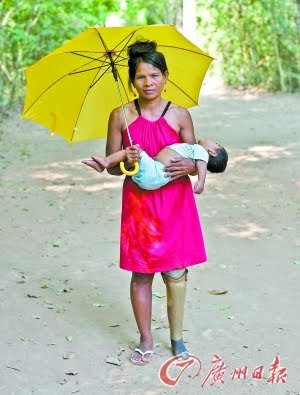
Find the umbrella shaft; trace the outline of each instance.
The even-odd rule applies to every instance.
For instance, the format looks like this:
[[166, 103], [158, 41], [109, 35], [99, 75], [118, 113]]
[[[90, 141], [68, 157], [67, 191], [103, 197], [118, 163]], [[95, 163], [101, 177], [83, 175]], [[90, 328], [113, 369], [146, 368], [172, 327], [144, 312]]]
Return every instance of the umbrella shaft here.
[[129, 129], [127, 120], [124, 107], [123, 101], [121, 93], [118, 78], [116, 81], [118, 89], [118, 91], [122, 107], [124, 117], [126, 126], [126, 128], [129, 140], [131, 146], [133, 145], [133, 141], [132, 141]]

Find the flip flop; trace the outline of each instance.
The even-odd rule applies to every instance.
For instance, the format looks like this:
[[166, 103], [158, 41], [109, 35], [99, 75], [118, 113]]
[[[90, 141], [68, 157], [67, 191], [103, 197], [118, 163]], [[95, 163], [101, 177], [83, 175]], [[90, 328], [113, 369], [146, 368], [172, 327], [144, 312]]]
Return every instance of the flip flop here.
[[139, 353], [142, 357], [140, 360], [135, 360], [132, 355], [130, 359], [130, 360], [132, 364], [137, 365], [143, 366], [144, 365], [148, 364], [150, 362], [150, 358], [147, 360], [143, 360], [143, 357], [148, 354], [150, 354], [150, 357], [153, 353], [153, 350], [148, 350], [144, 352], [138, 348], [134, 348], [136, 349], [134, 351]]

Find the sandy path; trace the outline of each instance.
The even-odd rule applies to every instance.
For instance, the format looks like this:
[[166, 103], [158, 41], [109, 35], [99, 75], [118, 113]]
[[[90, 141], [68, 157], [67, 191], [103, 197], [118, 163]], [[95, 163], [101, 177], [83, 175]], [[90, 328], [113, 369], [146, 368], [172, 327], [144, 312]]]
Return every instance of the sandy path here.
[[[1, 259], [0, 296], [1, 317], [0, 330], [0, 394], [69, 394], [79, 392], [83, 394], [214, 394], [300, 394], [299, 317], [299, 277], [300, 273], [299, 240], [296, 235], [297, 189], [299, 185], [299, 152], [300, 96], [284, 94], [269, 95], [212, 89], [205, 86], [200, 107], [191, 111], [196, 127], [196, 135], [210, 136], [227, 148], [230, 156], [229, 168], [224, 175], [208, 175], [205, 193], [197, 198], [209, 259], [208, 263], [190, 269], [185, 324], [185, 336], [189, 349], [202, 360], [202, 369], [199, 377], [193, 380], [186, 373], [174, 390], [164, 386], [158, 379], [159, 366], [170, 357], [164, 297], [154, 297], [153, 330], [156, 344], [154, 357], [150, 365], [140, 368], [129, 363], [130, 348], [138, 339], [129, 298], [130, 274], [118, 269], [120, 211], [122, 178], [96, 174], [82, 166], [79, 160], [104, 151], [105, 140], [84, 142], [73, 146], [58, 138], [51, 139], [43, 128], [26, 121], [18, 121], [16, 113], [3, 120], [0, 127], [1, 161]], [[210, 369], [214, 353], [220, 355], [227, 366], [223, 384], [200, 387]], [[288, 368], [287, 384], [267, 384], [269, 366], [277, 354], [281, 356], [281, 366]], [[230, 371], [248, 365], [247, 380], [231, 380]], [[257, 381], [251, 379], [251, 371], [258, 365], [265, 365], [264, 379]], [[154, 292], [166, 294], [160, 276], [155, 277]], [[121, 367], [106, 363], [107, 356], [120, 357]], [[228, 294], [216, 296], [209, 293], [213, 289], [226, 289]]]

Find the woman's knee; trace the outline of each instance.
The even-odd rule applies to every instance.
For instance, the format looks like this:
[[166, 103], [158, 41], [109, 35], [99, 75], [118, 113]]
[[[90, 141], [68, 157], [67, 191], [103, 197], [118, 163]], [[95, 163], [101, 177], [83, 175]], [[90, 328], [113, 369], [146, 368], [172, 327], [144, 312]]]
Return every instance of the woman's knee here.
[[155, 275], [151, 273], [149, 274], [132, 272], [132, 278], [131, 280], [132, 284], [141, 285], [151, 285], [153, 281], [154, 276]]
[[168, 277], [174, 280], [178, 280], [183, 277], [185, 276], [185, 280], [187, 280], [187, 275], [188, 269], [184, 268], [180, 269], [175, 269], [170, 271], [162, 272], [161, 274], [165, 282], [165, 278]]

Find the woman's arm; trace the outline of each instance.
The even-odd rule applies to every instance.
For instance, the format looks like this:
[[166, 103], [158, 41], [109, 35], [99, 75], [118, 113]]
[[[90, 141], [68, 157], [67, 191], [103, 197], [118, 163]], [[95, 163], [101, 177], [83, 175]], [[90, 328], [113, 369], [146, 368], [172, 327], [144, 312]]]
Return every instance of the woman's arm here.
[[[111, 112], [108, 124], [108, 132], [106, 148], [106, 156], [110, 155], [122, 149], [122, 114], [120, 108], [116, 108]], [[123, 174], [120, 169], [119, 164], [108, 169], [107, 170], [109, 174], [118, 176]], [[125, 160], [125, 167], [127, 170], [131, 166]]]
[[[170, 176], [171, 180], [174, 180], [181, 177], [189, 174], [192, 175], [196, 175], [197, 171], [196, 166], [192, 159], [178, 157], [171, 160], [171, 164], [165, 167], [166, 171], [170, 172]], [[183, 143], [194, 144], [196, 143], [194, 132], [194, 128], [192, 120], [190, 114], [186, 109], [182, 108], [178, 108], [178, 112], [177, 116], [180, 121], [180, 129], [179, 133]]]

